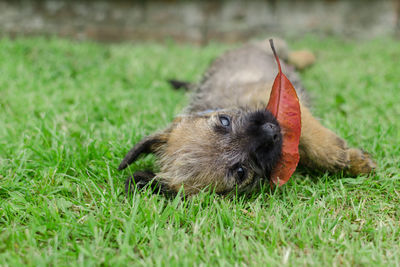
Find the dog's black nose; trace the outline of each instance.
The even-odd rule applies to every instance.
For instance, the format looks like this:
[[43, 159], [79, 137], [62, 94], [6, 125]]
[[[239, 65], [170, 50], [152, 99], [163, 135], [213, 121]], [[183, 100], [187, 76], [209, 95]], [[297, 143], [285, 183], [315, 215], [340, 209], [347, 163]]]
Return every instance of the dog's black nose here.
[[272, 123], [267, 122], [261, 126], [263, 132], [266, 138], [267, 138], [273, 142], [274, 143], [278, 141], [279, 139], [279, 130], [278, 126]]

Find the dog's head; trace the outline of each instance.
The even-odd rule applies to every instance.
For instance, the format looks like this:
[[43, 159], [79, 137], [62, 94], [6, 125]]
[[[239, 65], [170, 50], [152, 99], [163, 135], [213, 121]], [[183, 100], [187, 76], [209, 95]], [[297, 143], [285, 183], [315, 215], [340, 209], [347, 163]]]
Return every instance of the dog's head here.
[[282, 137], [280, 127], [277, 121], [271, 113], [265, 110], [250, 110], [238, 108], [197, 113], [181, 116], [174, 120], [170, 128], [160, 133], [145, 138], [132, 148], [121, 163], [119, 169], [124, 169], [142, 153], [155, 153], [161, 170], [156, 174], [156, 179], [174, 191], [178, 191], [183, 184], [186, 194], [191, 194], [208, 187], [220, 193], [228, 192], [236, 189], [241, 192], [249, 190], [263, 178], [269, 178], [272, 169], [280, 158], [282, 145]]

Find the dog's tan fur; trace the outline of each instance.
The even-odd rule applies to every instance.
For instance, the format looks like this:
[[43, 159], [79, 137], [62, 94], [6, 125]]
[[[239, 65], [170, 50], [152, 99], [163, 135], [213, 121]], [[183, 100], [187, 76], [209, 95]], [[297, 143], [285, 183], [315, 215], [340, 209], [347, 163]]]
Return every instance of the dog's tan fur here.
[[[246, 179], [239, 187], [245, 190], [252, 190], [257, 174], [257, 169], [246, 157], [242, 152], [245, 147], [242, 140], [231, 139], [215, 132], [214, 127], [220, 123], [218, 119], [221, 113], [229, 115], [232, 119], [232, 132], [240, 132], [242, 125], [239, 120], [247, 110], [265, 109], [274, 78], [277, 72], [275, 63], [266, 41], [262, 41], [228, 52], [216, 60], [212, 64], [199, 85], [195, 86], [193, 100], [183, 115], [177, 117], [168, 129], [145, 139], [133, 148], [126, 158], [131, 158], [130, 162], [121, 164], [121, 169], [125, 167], [141, 153], [154, 152], [159, 160], [160, 171], [155, 175], [155, 179], [159, 181], [170, 190], [177, 192], [183, 184], [186, 195], [191, 195], [207, 187], [213, 188], [217, 192], [225, 192], [233, 190], [238, 187], [237, 179], [230, 178], [226, 171], [226, 167], [233, 162], [244, 162], [248, 164], [247, 169]], [[293, 83], [300, 98], [301, 108], [302, 129], [299, 148], [300, 152], [300, 164], [309, 168], [333, 172], [345, 171], [352, 175], [369, 174], [376, 166], [369, 154], [355, 148], [348, 148], [345, 141], [330, 130], [324, 127], [317, 119], [313, 117], [308, 107], [307, 95], [303, 89], [297, 74], [289, 65], [283, 64], [283, 71]], [[288, 60], [294, 65], [300, 67], [305, 67], [313, 62], [308, 51], [302, 58], [301, 53], [291, 54], [283, 41], [277, 40], [276, 46], [281, 59]]]

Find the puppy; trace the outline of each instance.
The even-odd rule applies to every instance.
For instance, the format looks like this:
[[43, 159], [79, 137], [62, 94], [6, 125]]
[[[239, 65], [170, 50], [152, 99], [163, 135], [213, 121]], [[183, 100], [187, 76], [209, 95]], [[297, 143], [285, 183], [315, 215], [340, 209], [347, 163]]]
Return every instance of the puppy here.
[[[242, 47], [225, 53], [214, 61], [205, 73], [202, 80], [196, 85], [172, 81], [174, 87], [188, 87], [193, 90], [192, 100], [183, 115], [178, 116], [167, 129], [144, 138], [129, 151], [119, 166], [119, 170], [124, 169], [142, 154], [154, 153], [158, 160], [159, 170], [156, 174], [145, 170], [137, 172], [126, 181], [126, 190], [131, 191], [133, 185], [140, 187], [154, 181], [163, 191], [178, 192], [182, 186], [185, 195], [193, 195], [206, 188], [212, 189], [219, 193], [226, 193], [231, 191], [246, 192], [253, 190], [261, 182], [270, 180], [271, 171], [280, 158], [282, 146], [282, 135], [280, 125], [271, 113], [265, 109], [273, 82], [277, 72], [277, 66], [267, 40], [248, 44]], [[309, 168], [332, 172], [344, 171], [352, 175], [369, 174], [376, 166], [370, 155], [358, 149], [347, 147], [346, 142], [321, 124], [309, 111], [307, 97], [294, 66], [304, 67], [313, 62], [313, 56], [306, 53], [290, 53], [285, 43], [279, 39], [274, 42], [281, 59], [292, 64], [282, 62], [283, 71], [295, 87], [300, 100], [302, 127], [299, 147], [300, 155], [300, 164]]]

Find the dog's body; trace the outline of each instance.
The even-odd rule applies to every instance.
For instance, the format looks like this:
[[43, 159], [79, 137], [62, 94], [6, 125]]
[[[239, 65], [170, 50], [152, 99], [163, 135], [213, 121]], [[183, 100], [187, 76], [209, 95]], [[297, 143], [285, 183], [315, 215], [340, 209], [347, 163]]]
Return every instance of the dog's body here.
[[[159, 160], [160, 170], [156, 175], [149, 172], [138, 172], [132, 176], [136, 183], [147, 182], [154, 178], [167, 190], [177, 192], [182, 185], [187, 195], [193, 194], [209, 186], [217, 192], [228, 192], [235, 189], [239, 191], [249, 191], [263, 179], [268, 179], [272, 169], [280, 157], [282, 142], [281, 129], [275, 118], [265, 108], [269, 99], [270, 91], [277, 72], [277, 65], [266, 40], [248, 45], [226, 53], [214, 61], [199, 84], [193, 87], [194, 93], [192, 100], [184, 115], [177, 117], [169, 128], [162, 132], [146, 138], [137, 144], [126, 156], [119, 168], [124, 169], [142, 153], [155, 153]], [[332, 172], [345, 171], [353, 175], [370, 173], [376, 166], [369, 155], [358, 149], [347, 147], [345, 141], [323, 126], [311, 114], [307, 106], [307, 96], [293, 67], [283, 63], [283, 71], [295, 87], [300, 99], [302, 127], [299, 149], [300, 153], [300, 164], [310, 168]], [[281, 59], [287, 60], [290, 54], [284, 42], [278, 41], [276, 46]], [[305, 65], [300, 62], [292, 62], [296, 65]], [[132, 179], [128, 179], [128, 188]]]

